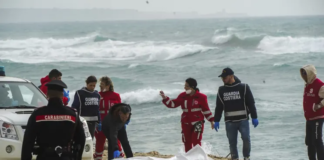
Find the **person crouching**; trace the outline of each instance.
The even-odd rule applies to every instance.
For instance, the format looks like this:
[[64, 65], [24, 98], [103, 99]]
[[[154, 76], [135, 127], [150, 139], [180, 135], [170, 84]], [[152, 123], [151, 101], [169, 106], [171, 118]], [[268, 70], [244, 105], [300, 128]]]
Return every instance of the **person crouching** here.
[[124, 126], [126, 125], [126, 122], [130, 120], [131, 111], [131, 107], [127, 104], [121, 103], [117, 104], [116, 104], [110, 108], [109, 113], [105, 117], [102, 122], [102, 130], [105, 136], [107, 137], [108, 141], [108, 160], [111, 160], [120, 156], [120, 153], [118, 145], [118, 140], [123, 144], [123, 148], [127, 158], [129, 158], [133, 157], [133, 153], [130, 146], [128, 139], [126, 130]]

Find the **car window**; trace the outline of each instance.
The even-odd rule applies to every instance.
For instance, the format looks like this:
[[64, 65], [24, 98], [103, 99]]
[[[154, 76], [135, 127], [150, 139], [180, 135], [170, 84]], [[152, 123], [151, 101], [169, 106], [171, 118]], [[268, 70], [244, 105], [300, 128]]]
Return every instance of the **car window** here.
[[17, 82], [0, 82], [0, 107], [12, 107], [23, 106], [38, 107], [42, 106], [47, 105], [48, 102], [44, 95], [36, 88], [33, 84], [24, 82], [19, 83]]

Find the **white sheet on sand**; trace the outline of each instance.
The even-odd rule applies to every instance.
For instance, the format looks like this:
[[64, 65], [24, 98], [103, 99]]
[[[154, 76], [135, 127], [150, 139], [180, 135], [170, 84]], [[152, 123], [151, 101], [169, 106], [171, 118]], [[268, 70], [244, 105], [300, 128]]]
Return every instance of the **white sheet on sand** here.
[[[165, 158], [147, 157], [139, 157], [127, 158], [127, 160], [213, 160], [212, 158], [208, 157], [208, 156], [204, 150], [198, 145], [197, 145], [191, 149], [191, 150], [186, 153], [182, 154], [180, 153], [177, 155], [173, 157], [169, 158]], [[121, 160], [124, 158], [117, 158], [119, 159], [114, 159], [117, 160]]]

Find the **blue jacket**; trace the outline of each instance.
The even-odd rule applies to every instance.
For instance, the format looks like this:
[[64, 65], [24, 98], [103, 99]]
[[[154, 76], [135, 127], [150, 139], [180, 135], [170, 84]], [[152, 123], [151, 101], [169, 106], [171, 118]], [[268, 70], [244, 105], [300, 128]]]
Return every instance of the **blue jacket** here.
[[97, 90], [93, 91], [88, 91], [84, 86], [83, 88], [75, 92], [74, 100], [72, 104], [72, 108], [74, 108], [78, 111], [79, 115], [83, 117], [85, 120], [90, 121], [96, 121], [101, 122], [100, 114], [99, 113], [99, 109], [100, 95]]

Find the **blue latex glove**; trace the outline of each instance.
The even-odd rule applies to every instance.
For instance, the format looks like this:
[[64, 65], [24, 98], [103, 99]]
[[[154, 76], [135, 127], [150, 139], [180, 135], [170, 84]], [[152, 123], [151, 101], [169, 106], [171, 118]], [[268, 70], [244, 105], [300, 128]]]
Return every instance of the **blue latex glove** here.
[[64, 89], [64, 98], [65, 96], [68, 100], [68, 103], [70, 101], [69, 92], [68, 90]]
[[258, 123], [258, 119], [252, 119], [252, 123], [254, 126], [254, 128], [258, 126], [259, 122]]
[[214, 125], [215, 130], [218, 132], [219, 126], [219, 122], [215, 122]]
[[114, 158], [116, 158], [120, 157], [120, 153], [117, 149], [115, 152], [114, 150]]
[[97, 130], [100, 131], [102, 130], [102, 126], [101, 121], [97, 126]]
[[128, 125], [130, 121], [128, 121], [124, 124]]

